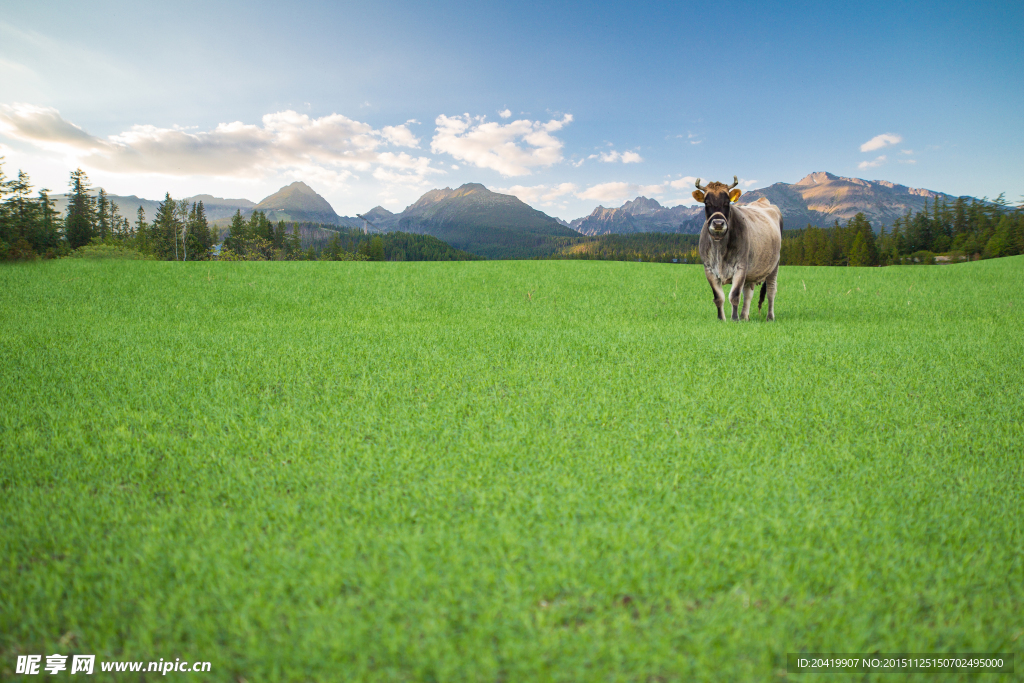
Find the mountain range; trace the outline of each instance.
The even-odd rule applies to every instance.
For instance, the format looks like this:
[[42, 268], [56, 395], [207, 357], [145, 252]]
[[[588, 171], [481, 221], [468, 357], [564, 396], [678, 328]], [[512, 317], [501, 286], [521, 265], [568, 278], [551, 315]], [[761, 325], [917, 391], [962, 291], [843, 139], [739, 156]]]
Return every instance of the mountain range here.
[[556, 219], [527, 205], [515, 196], [495, 193], [478, 183], [467, 183], [456, 189], [447, 188], [429, 191], [398, 215], [379, 206], [362, 215], [378, 230], [387, 232], [396, 231], [432, 235], [457, 248], [491, 258], [527, 258], [549, 252], [553, 237], [578, 237], [579, 233], [564, 225]]
[[[238, 210], [246, 219], [254, 211], [264, 211], [270, 221], [317, 223], [382, 232], [399, 231], [432, 235], [457, 248], [491, 258], [528, 258], [548, 253], [561, 238], [649, 232], [699, 233], [704, 219], [703, 205], [662, 206], [657, 200], [641, 196], [616, 208], [597, 207], [590, 215], [566, 223], [529, 206], [515, 196], [497, 193], [476, 182], [457, 187], [431, 190], [398, 214], [378, 206], [359, 217], [339, 216], [327, 201], [302, 181], [296, 181], [256, 203], [246, 199], [223, 199], [204, 194], [187, 198], [189, 202], [203, 201], [210, 222], [224, 226]], [[876, 229], [891, 225], [893, 220], [909, 211], [918, 212], [938, 197], [950, 203], [958, 198], [926, 189], [911, 188], [883, 180], [870, 181], [815, 171], [794, 184], [780, 183], [742, 193], [740, 205], [765, 197], [781, 208], [786, 229], [831, 225], [837, 220], [845, 221], [862, 211]], [[109, 196], [118, 206], [121, 215], [134, 222], [139, 206], [151, 222], [161, 202], [132, 196]], [[58, 210], [63, 212], [68, 200], [63, 196], [56, 197]]]
[[[190, 203], [202, 201], [208, 220], [217, 225], [228, 225], [238, 210], [247, 219], [254, 210], [264, 211], [270, 221], [321, 223], [349, 227], [362, 227], [360, 219], [339, 216], [325, 199], [303, 182], [298, 181], [284, 187], [257, 203], [243, 198], [219, 198], [205, 193], [184, 198]], [[117, 204], [119, 215], [125, 216], [134, 224], [139, 206], [144, 210], [145, 220], [152, 222], [162, 201], [141, 198], [133, 196], [108, 195], [108, 199]], [[57, 210], [62, 213], [66, 210], [67, 198], [64, 194], [55, 197]]]
[[[925, 189], [911, 188], [883, 180], [870, 181], [833, 175], [827, 172], [814, 172], [795, 183], [776, 183], [768, 187], [744, 192], [737, 203], [749, 203], [765, 197], [781, 209], [785, 229], [803, 228], [809, 224], [819, 227], [831, 226], [836, 220], [845, 221], [862, 212], [876, 229], [892, 225], [894, 219], [909, 211], [918, 212], [937, 197], [949, 202], [955, 201], [957, 197]], [[621, 234], [640, 232], [668, 232], [699, 233], [704, 219], [703, 205], [681, 205], [671, 208], [665, 207], [653, 199], [639, 197], [617, 208], [597, 207], [591, 215], [570, 222], [572, 228], [586, 235]]]

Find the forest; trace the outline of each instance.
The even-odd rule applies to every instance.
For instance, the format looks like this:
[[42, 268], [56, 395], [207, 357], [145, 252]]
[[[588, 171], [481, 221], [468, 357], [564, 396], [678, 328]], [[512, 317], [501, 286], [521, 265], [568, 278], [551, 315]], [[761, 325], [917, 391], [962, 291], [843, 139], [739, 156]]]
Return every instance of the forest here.
[[132, 223], [100, 187], [95, 193], [86, 174], [79, 168], [70, 174], [67, 211], [59, 216], [48, 189], [40, 189], [33, 197], [31, 179], [21, 170], [16, 178], [6, 179], [0, 158], [0, 260], [25, 260], [71, 256], [165, 260], [249, 260], [452, 261], [479, 260], [483, 257], [456, 249], [432, 236], [403, 233], [365, 234], [360, 230], [321, 224], [270, 222], [263, 211], [254, 211], [247, 218], [237, 211], [221, 241], [220, 230], [208, 222], [203, 203], [175, 200], [167, 193], [151, 223], [140, 206]]
[[700, 263], [700, 257], [698, 251], [699, 235], [678, 233], [639, 232], [626, 234], [608, 234], [596, 236], [584, 236], [569, 238], [561, 238], [556, 250], [548, 256], [540, 258], [553, 259], [632, 261], [671, 263]]
[[[862, 212], [844, 223], [837, 222], [830, 228], [820, 228], [809, 225], [804, 229], [782, 231], [781, 265], [849, 266], [875, 266], [950, 263], [1024, 254], [1024, 203], [1012, 208], [1001, 195], [994, 200], [969, 200], [962, 197], [951, 203], [938, 197], [921, 211], [908, 213], [894, 220], [891, 227], [881, 226], [877, 233]], [[564, 238], [552, 255], [542, 258], [688, 263], [700, 263], [698, 249], [699, 235], [668, 233], [633, 233], [629, 234], [610, 234], [593, 237]]]
[[809, 225], [803, 229], [783, 232], [781, 265], [853, 266], [875, 266], [944, 263], [1011, 256], [1024, 253], [1024, 203], [1011, 208], [1001, 195], [994, 200], [968, 200], [962, 197], [951, 203], [936, 197], [933, 203], [917, 213], [908, 212], [902, 217], [896, 219], [888, 230], [883, 225], [877, 233], [861, 212], [844, 224], [837, 222], [830, 228], [818, 228]]

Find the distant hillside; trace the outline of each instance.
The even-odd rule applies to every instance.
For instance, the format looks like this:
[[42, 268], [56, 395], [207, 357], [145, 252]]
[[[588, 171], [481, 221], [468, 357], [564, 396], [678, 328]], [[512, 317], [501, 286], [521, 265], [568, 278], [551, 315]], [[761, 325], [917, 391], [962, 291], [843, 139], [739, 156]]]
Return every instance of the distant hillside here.
[[447, 188], [429, 191], [399, 214], [385, 215], [386, 211], [382, 209], [376, 213], [376, 225], [384, 230], [433, 235], [456, 248], [490, 258], [527, 258], [551, 253], [556, 238], [578, 236], [577, 232], [561, 224], [555, 219], [529, 206], [514, 196], [495, 193], [478, 183], [468, 183], [456, 189]]

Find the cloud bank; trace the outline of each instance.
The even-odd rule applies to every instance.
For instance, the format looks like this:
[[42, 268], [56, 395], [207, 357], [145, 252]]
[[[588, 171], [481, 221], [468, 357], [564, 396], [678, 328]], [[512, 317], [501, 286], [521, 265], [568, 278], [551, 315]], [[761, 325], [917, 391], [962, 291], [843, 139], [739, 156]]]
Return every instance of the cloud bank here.
[[529, 175], [535, 168], [548, 167], [562, 160], [563, 142], [552, 134], [572, 122], [573, 116], [567, 113], [560, 119], [553, 119], [545, 123], [523, 119], [504, 124], [486, 121], [486, 117], [480, 116], [474, 117], [467, 114], [449, 117], [441, 114], [436, 120], [436, 131], [431, 143], [431, 152], [448, 154], [456, 159], [478, 167], [492, 169], [505, 176]]
[[430, 158], [383, 150], [389, 146], [416, 148], [420, 143], [405, 123], [376, 130], [368, 124], [337, 114], [314, 118], [290, 110], [264, 115], [259, 125], [239, 122], [221, 123], [208, 132], [140, 125], [103, 139], [92, 135], [61, 117], [57, 109], [24, 104], [0, 105], [0, 131], [5, 135], [73, 158], [83, 165], [117, 173], [148, 173], [178, 176], [252, 177], [278, 172], [300, 171], [339, 182], [351, 177], [354, 172], [372, 171], [374, 177], [387, 182], [421, 184], [429, 174], [443, 172], [432, 167]]

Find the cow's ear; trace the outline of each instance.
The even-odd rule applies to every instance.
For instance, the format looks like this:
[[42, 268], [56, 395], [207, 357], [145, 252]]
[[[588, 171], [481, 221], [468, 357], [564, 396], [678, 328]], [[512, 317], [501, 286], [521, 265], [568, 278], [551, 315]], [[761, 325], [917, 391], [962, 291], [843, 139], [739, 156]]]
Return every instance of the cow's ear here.
[[738, 188], [730, 191], [729, 196], [731, 202], [736, 202], [742, 193]]
[[705, 196], [703, 192], [699, 190], [695, 190], [692, 194], [693, 198], [699, 203], [704, 203], [705, 199]]

